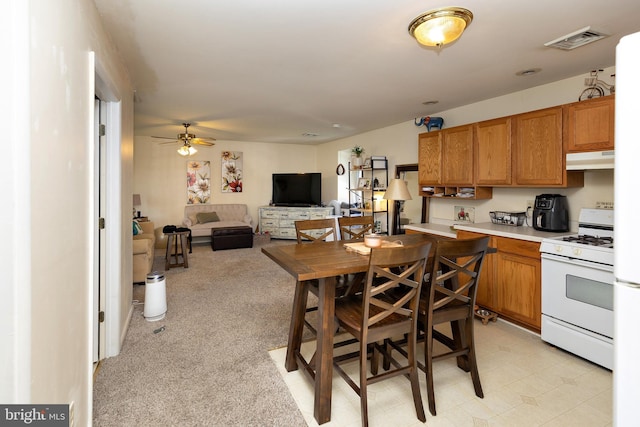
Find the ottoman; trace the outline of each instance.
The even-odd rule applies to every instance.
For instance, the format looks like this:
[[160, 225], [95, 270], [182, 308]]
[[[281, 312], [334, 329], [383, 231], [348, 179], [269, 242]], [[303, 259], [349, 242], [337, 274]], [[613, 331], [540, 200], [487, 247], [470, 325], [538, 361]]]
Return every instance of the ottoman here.
[[211, 228], [211, 246], [213, 251], [226, 249], [247, 248], [253, 247], [253, 231], [251, 226], [238, 226], [234, 227]]

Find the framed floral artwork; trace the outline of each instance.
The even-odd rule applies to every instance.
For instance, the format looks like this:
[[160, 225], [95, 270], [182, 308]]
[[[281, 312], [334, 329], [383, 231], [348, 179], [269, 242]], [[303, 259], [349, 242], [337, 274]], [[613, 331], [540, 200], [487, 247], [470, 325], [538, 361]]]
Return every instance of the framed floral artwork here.
[[210, 183], [210, 161], [187, 161], [187, 204], [202, 204], [209, 203], [211, 194]]
[[222, 182], [222, 193], [242, 192], [243, 183], [242, 180], [242, 152], [237, 152], [223, 151], [221, 156]]

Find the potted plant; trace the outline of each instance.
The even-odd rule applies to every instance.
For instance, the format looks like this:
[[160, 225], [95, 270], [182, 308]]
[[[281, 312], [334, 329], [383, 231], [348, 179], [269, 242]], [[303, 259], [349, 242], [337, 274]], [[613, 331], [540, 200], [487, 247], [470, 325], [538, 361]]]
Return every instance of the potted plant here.
[[352, 165], [358, 167], [362, 166], [363, 162], [363, 158], [362, 155], [364, 152], [364, 148], [358, 145], [357, 145], [352, 148], [351, 153], [352, 151]]

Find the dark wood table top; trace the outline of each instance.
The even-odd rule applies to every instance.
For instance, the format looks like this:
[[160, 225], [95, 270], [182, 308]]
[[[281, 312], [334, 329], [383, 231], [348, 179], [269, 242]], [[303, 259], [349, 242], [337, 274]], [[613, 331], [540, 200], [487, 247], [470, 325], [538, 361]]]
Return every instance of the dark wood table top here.
[[[336, 241], [273, 246], [263, 247], [262, 252], [274, 261], [299, 281], [309, 280], [360, 272], [367, 270], [369, 257], [344, 248], [345, 243], [357, 242], [358, 240], [351, 241]], [[423, 234], [388, 235], [384, 239], [390, 241], [399, 241], [405, 244], [410, 244], [428, 241], [438, 241], [438, 236]]]

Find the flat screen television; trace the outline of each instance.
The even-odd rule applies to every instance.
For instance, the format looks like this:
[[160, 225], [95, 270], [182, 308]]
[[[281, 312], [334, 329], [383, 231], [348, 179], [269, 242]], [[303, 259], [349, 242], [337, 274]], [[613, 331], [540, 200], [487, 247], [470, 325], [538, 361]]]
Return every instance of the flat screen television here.
[[274, 173], [272, 176], [272, 203], [277, 206], [321, 206], [321, 173]]

